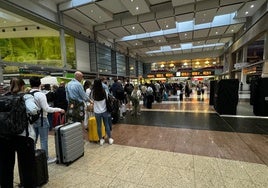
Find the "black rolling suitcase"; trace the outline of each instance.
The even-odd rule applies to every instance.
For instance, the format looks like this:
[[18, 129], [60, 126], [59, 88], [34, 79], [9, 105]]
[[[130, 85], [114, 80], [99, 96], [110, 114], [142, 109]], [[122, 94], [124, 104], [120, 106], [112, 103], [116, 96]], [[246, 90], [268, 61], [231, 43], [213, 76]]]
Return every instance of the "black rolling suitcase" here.
[[82, 126], [80, 122], [75, 122], [73, 123], [68, 123], [64, 125], [60, 125], [55, 127], [55, 143], [56, 149], [57, 163], [59, 164], [63, 164], [68, 165], [78, 159], [84, 155], [84, 142], [83, 135]]
[[253, 107], [253, 113], [257, 116], [268, 116], [268, 78], [259, 78], [259, 79], [255, 81], [252, 93], [253, 101], [252, 99]]
[[238, 79], [224, 79], [226, 80], [221, 80], [217, 83], [215, 88], [214, 103], [214, 107], [216, 111], [220, 114], [223, 114], [236, 115], [238, 101], [238, 97], [239, 83]]
[[[35, 185], [37, 186], [41, 186], [45, 184], [49, 181], [48, 168], [47, 163], [47, 159], [45, 150], [39, 149], [38, 148], [35, 152], [35, 162], [34, 160], [35, 165], [34, 176], [35, 174], [34, 180], [35, 178]], [[23, 177], [24, 176], [20, 175], [20, 187], [23, 187], [24, 183], [23, 182]], [[20, 167], [19, 169], [19, 173], [21, 174]], [[20, 165], [20, 164], [21, 163], [17, 164]]]

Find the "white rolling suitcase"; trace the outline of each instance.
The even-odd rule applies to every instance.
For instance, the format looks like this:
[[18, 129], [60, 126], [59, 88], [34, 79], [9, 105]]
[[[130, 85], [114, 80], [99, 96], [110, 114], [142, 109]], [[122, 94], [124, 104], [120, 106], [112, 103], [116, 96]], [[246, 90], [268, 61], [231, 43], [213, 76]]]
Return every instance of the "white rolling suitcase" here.
[[82, 126], [80, 122], [75, 122], [73, 123], [61, 125], [55, 127], [55, 142], [57, 159], [57, 163], [60, 164], [64, 164], [68, 165], [78, 159], [84, 155], [84, 144]]

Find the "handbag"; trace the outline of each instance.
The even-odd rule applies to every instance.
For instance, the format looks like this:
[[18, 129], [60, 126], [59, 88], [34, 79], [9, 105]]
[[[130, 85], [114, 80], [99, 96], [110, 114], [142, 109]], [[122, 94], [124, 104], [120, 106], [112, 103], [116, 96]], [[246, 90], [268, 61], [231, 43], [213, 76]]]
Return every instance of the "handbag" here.
[[92, 102], [88, 102], [86, 105], [86, 111], [89, 112], [93, 112], [94, 110], [94, 103]]
[[84, 102], [80, 102], [75, 100], [70, 99], [67, 112], [68, 119], [70, 118], [74, 121], [80, 121], [84, 120], [84, 114], [85, 116], [84, 107], [85, 107]]
[[106, 105], [107, 111], [111, 113], [112, 111], [113, 113], [114, 107], [114, 101], [116, 100], [113, 96], [112, 97], [109, 93], [106, 99]]

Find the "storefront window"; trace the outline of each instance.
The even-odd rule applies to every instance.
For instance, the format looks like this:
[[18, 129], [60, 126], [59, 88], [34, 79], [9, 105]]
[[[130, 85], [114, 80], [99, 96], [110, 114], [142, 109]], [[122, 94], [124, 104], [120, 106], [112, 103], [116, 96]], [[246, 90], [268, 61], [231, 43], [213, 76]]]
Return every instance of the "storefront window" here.
[[[63, 67], [63, 64], [61, 56], [61, 48], [60, 41], [59, 37], [32, 37], [27, 38], [20, 38], [0, 39], [0, 52], [2, 61], [16, 63], [21, 63], [22, 65], [27, 64], [55, 67], [59, 67], [59, 68]], [[67, 67], [74, 69], [76, 68], [75, 61], [75, 57], [74, 38], [69, 36], [65, 37], [66, 43]], [[12, 66], [13, 67], [6, 66], [3, 73], [10, 73], [19, 72], [20, 67]]]

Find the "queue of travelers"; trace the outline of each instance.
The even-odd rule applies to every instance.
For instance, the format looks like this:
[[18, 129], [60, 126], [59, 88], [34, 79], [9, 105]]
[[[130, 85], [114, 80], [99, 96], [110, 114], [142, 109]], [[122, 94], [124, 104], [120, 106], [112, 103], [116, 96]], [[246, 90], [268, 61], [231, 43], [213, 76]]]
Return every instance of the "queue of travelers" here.
[[[27, 93], [32, 93], [35, 102], [38, 108], [41, 109], [41, 114], [37, 120], [33, 123], [29, 123], [27, 130], [20, 134], [11, 136], [6, 136], [0, 135], [0, 187], [13, 187], [15, 159], [15, 152], [18, 156], [18, 160], [21, 164], [20, 170], [22, 174], [25, 187], [35, 187], [34, 182], [34, 165], [33, 163], [37, 142], [40, 136], [40, 145], [41, 149], [45, 150], [48, 164], [55, 162], [57, 158], [50, 158], [48, 151], [48, 139], [49, 131], [53, 130], [55, 117], [51, 115], [58, 112], [60, 119], [64, 118], [64, 122], [72, 121], [73, 122], [81, 122], [84, 132], [87, 132], [88, 122], [89, 117], [95, 116], [97, 125], [97, 132], [99, 139], [99, 145], [106, 143], [101, 131], [102, 121], [104, 124], [108, 143], [113, 144], [114, 140], [112, 137], [112, 116], [108, 109], [106, 101], [109, 95], [113, 95], [119, 102], [119, 114], [120, 118], [124, 118], [128, 110], [132, 116], [138, 117], [141, 113], [140, 103], [142, 102], [144, 108], [152, 108], [155, 101], [159, 103], [163, 100], [168, 100], [169, 95], [179, 95], [182, 101], [184, 94], [187, 100], [192, 92], [192, 88], [188, 81], [184, 83], [163, 83], [159, 81], [141, 84], [142, 85], [135, 84], [127, 80], [125, 84], [119, 79], [115, 79], [112, 84], [108, 83], [107, 77], [100, 78], [96, 78], [92, 84], [89, 80], [83, 80], [83, 72], [76, 71], [72, 80], [66, 84], [62, 82], [57, 86], [49, 86], [51, 84], [41, 85], [40, 77], [31, 77], [29, 80], [30, 88], [27, 88]], [[24, 80], [18, 78], [13, 78], [10, 83], [10, 88], [6, 95], [16, 95], [25, 93], [26, 89]], [[207, 86], [200, 81], [196, 86], [197, 95], [203, 96]], [[27, 102], [25, 102], [27, 109]]]

